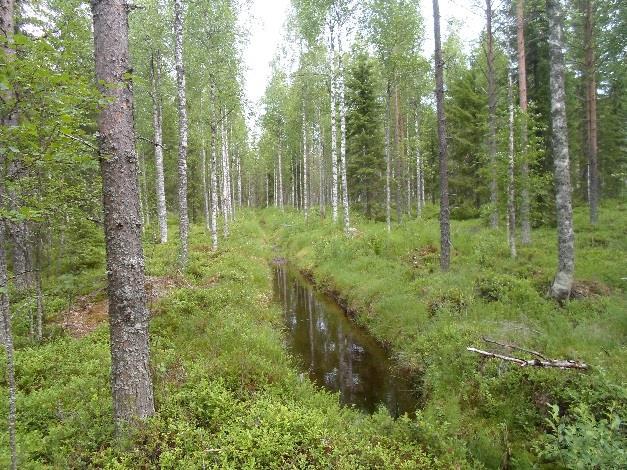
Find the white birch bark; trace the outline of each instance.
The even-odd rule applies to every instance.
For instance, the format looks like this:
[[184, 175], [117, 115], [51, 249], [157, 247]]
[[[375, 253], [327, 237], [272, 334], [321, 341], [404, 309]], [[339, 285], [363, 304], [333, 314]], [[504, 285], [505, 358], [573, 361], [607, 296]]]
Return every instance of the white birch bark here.
[[163, 145], [162, 128], [162, 109], [159, 84], [160, 80], [160, 66], [158, 57], [156, 59], [153, 53], [151, 60], [151, 89], [153, 109], [154, 152], [155, 166], [156, 171], [155, 176], [155, 182], [157, 205], [157, 213], [160, 239], [160, 243], [166, 243], [168, 239], [167, 210], [165, 193], [164, 170]]
[[420, 125], [419, 118], [419, 110], [417, 105], [416, 110], [416, 118], [415, 122], [416, 140], [415, 156], [416, 158], [416, 200], [417, 204], [416, 211], [419, 218], [422, 214], [423, 204], [423, 200], [422, 196], [423, 192], [422, 183], [423, 185], [422, 174], [422, 165], [420, 149], [419, 138], [420, 133], [419, 130]]
[[338, 178], [337, 155], [336, 103], [335, 72], [335, 47], [334, 28], [332, 23], [330, 23], [330, 88], [331, 108], [330, 112], [331, 128], [331, 170], [332, 168], [331, 189], [332, 216], [334, 224], [338, 222]]
[[339, 68], [338, 73], [339, 97], [340, 131], [341, 136], [340, 149], [340, 168], [342, 191], [342, 198], [344, 221], [344, 228], [347, 233], [350, 228], [350, 218], [349, 201], [347, 183], [346, 154], [346, 118], [345, 93], [344, 76], [342, 51], [341, 30], [338, 34], [338, 58]]
[[188, 136], [188, 125], [186, 95], [186, 81], [183, 60], [183, 4], [182, 0], [175, 0], [174, 4], [175, 20], [174, 24], [175, 32], [175, 61], [177, 80], [178, 110], [179, 118], [179, 140], [178, 163], [178, 177], [179, 181], [178, 188], [179, 218], [180, 256], [179, 262], [183, 267], [186, 265], [188, 256], [188, 244], [189, 226], [187, 196], [187, 158]]
[[279, 138], [278, 149], [278, 166], [277, 170], [278, 176], [278, 206], [282, 211], [284, 207], [283, 196], [283, 188], [282, 165], [282, 153], [281, 142]]
[[386, 98], [386, 112], [385, 135], [385, 147], [386, 169], [386, 184], [385, 188], [386, 196], [386, 227], [388, 232], [391, 232], [391, 159], [390, 127], [390, 96], [389, 83]]
[[222, 209], [224, 222], [223, 225], [223, 232], [226, 238], [229, 234], [230, 210], [229, 206], [230, 202], [230, 196], [229, 192], [230, 180], [228, 169], [229, 165], [227, 152], [226, 139], [226, 134], [224, 122], [225, 115], [223, 113], [220, 122], [220, 127], [221, 143], [222, 157], [221, 161], [222, 165]]
[[575, 254], [571, 195], [572, 191], [570, 177], [567, 118], [566, 111], [565, 84], [565, 72], [562, 29], [562, 8], [560, 0], [547, 0], [547, 12], [549, 20], [550, 89], [551, 93], [552, 145], [555, 169], [556, 202], [558, 241], [558, 269], [551, 288], [551, 296], [560, 300], [568, 299], [573, 285]]
[[[303, 131], [303, 208], [305, 220], [307, 220], [308, 216], [309, 208], [308, 185], [308, 151], [307, 130], [306, 115], [304, 109], [303, 110], [302, 123], [303, 128], [302, 133]], [[305, 104], [303, 101], [303, 108], [304, 108]]]
[[508, 218], [507, 229], [508, 227], [508, 241], [511, 257], [514, 258], [517, 256], [516, 242], [516, 228], [515, 205], [515, 185], [514, 174], [515, 170], [514, 137], [514, 116], [513, 87], [511, 74], [509, 74], [508, 79], [509, 124], [508, 169], [508, 198], [507, 202]]
[[207, 178], [207, 168], [205, 143], [204, 138], [202, 138], [201, 149], [201, 166], [203, 198], [203, 210], [205, 222], [205, 227], [207, 231], [211, 231], [210, 215], [210, 211], [209, 192]]
[[211, 84], [211, 91], [212, 112], [211, 121], [211, 132], [210, 149], [211, 153], [210, 170], [211, 197], [210, 201], [211, 205], [211, 214], [210, 225], [212, 244], [212, 250], [215, 251], [218, 249], [218, 229], [217, 225], [218, 205], [217, 153], [217, 127], [215, 122], [217, 118], [216, 113], [217, 108], [216, 106], [215, 85]]

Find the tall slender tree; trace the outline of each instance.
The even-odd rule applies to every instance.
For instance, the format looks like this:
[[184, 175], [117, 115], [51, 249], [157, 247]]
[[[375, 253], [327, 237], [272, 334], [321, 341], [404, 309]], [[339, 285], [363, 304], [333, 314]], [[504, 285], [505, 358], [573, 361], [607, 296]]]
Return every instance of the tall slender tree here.
[[182, 267], [186, 267], [188, 255], [188, 246], [189, 226], [187, 192], [188, 183], [187, 178], [188, 123], [186, 95], [186, 81], [183, 57], [183, 39], [184, 19], [183, 4], [182, 0], [174, 0], [175, 57], [175, 62], [177, 82], [177, 90], [179, 125], [178, 175], [179, 234], [180, 242], [179, 262]]
[[101, 92], [110, 99], [98, 115], [99, 139], [99, 154], [103, 185], [104, 224], [106, 241], [108, 284], [113, 406], [116, 423], [119, 429], [126, 423], [147, 418], [155, 412], [149, 361], [148, 321], [149, 316], [146, 304], [144, 258], [141, 240], [141, 218], [139, 208], [138, 165], [134, 143], [133, 108], [128, 47], [128, 9], [125, 0], [93, 0], [92, 4], [96, 73]]
[[488, 90], [488, 150], [490, 170], [490, 202], [491, 206], [490, 221], [491, 228], [498, 227], [497, 184], [496, 153], [497, 153], [496, 130], [496, 111], [497, 105], [496, 78], [494, 54], [494, 38], [492, 24], [493, 9], [492, 8], [492, 0], [486, 0], [486, 22], [487, 44], [487, 68]]
[[531, 243], [530, 205], [529, 182], [528, 141], [528, 109], [527, 86], [526, 60], [525, 37], [525, 29], [524, 0], [516, 0], [516, 19], [517, 41], [518, 76], [519, 98], [519, 104], [521, 111], [521, 144], [522, 149], [521, 156], [521, 202], [520, 209], [522, 234], [521, 235], [521, 244], [526, 245]]
[[562, 30], [563, 24], [561, 0], [546, 0], [549, 25], [550, 82], [551, 96], [552, 144], [555, 171], [556, 204], [557, 216], [558, 246], [558, 269], [551, 288], [551, 296], [560, 300], [568, 298], [570, 294], [573, 282], [575, 257], [574, 236], [572, 213], [572, 190], [570, 178], [570, 169], [565, 89], [565, 68], [563, 46], [563, 35]]
[[507, 216], [508, 242], [510, 250], [510, 254], [513, 259], [517, 256], [516, 243], [516, 228], [515, 205], [515, 145], [514, 140], [515, 136], [514, 125], [514, 120], [513, 83], [511, 74], [508, 74], [508, 96], [509, 118], [508, 161], [507, 196]]
[[153, 108], [154, 151], [155, 167], [155, 182], [157, 205], [157, 211], [160, 239], [160, 243], [166, 243], [168, 239], [167, 210], [165, 192], [165, 176], [164, 167], [163, 144], [162, 104], [160, 92], [160, 54], [157, 52], [151, 55], [151, 65], [150, 69], [151, 85], [151, 93]]
[[450, 230], [450, 219], [448, 185], [448, 150], [446, 126], [446, 119], [444, 107], [444, 79], [443, 75], [444, 63], [442, 55], [440, 28], [440, 19], [439, 4], [438, 0], [433, 0], [434, 35], [435, 43], [435, 68], [436, 88], [435, 92], [436, 98], [438, 129], [439, 153], [440, 189], [440, 241], [441, 247], [440, 264], [442, 271], [447, 271], [450, 266], [450, 249], [451, 245]]

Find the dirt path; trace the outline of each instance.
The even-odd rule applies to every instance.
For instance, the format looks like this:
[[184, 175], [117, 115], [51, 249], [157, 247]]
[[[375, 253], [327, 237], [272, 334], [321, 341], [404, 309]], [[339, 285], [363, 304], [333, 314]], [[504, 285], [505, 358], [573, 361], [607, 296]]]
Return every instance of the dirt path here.
[[[72, 307], [63, 314], [61, 321], [61, 326], [72, 336], [76, 338], [81, 338], [93, 332], [99, 325], [107, 320], [108, 314], [108, 298], [100, 299], [103, 293], [103, 288], [86, 295], [78, 298]], [[145, 287], [149, 304], [158, 299], [163, 297], [176, 287], [182, 285], [181, 280], [174, 277], [165, 276], [161, 277], [147, 276]]]

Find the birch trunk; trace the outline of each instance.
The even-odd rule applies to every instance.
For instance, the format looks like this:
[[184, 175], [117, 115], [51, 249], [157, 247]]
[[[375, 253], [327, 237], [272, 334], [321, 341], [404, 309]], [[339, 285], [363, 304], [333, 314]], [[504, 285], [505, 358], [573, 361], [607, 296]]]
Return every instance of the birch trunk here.
[[[6, 253], [5, 222], [0, 219], [0, 344], [4, 345], [6, 357], [6, 364], [9, 394], [8, 426], [9, 438], [9, 445], [11, 457], [11, 470], [17, 470], [16, 426], [16, 390], [13, 339], [11, 324], [10, 307], [8, 293], [8, 276], [6, 258]], [[2, 201], [0, 196], [0, 205]]]
[[303, 114], [302, 118], [303, 128], [303, 206], [305, 221], [308, 217], [309, 206], [308, 187], [308, 145], [307, 136], [306, 115], [304, 109], [305, 104], [303, 101]]
[[165, 191], [163, 154], [162, 109], [160, 94], [160, 70], [159, 57], [151, 56], [151, 89], [153, 109], [154, 150], [155, 167], [156, 171], [155, 176], [155, 181], [157, 205], [157, 211], [160, 239], [160, 243], [167, 243], [168, 237], [167, 214]]
[[552, 133], [552, 146], [555, 169], [556, 203], [558, 240], [558, 269], [551, 288], [551, 296], [560, 300], [568, 298], [572, 287], [574, 272], [574, 232], [573, 228], [571, 195], [572, 191], [570, 179], [568, 137], [565, 92], [565, 70], [563, 49], [561, 0], [547, 0], [547, 12], [549, 20], [549, 43]]
[[510, 254], [512, 258], [516, 258], [517, 254], [516, 245], [516, 231], [515, 208], [515, 182], [514, 178], [515, 166], [514, 129], [514, 112], [512, 75], [508, 74], [508, 93], [509, 115], [508, 170], [508, 198], [507, 202], [508, 218], [508, 242], [510, 250]]
[[497, 151], [496, 136], [496, 110], [497, 106], [496, 85], [494, 63], [494, 40], [492, 28], [492, 0], [486, 0], [487, 38], [487, 67], [488, 89], [488, 149], [490, 169], [490, 201], [491, 207], [490, 222], [490, 226], [494, 229], [498, 227], [497, 185], [496, 164], [496, 155]]
[[441, 248], [440, 263], [442, 271], [447, 271], [450, 266], [450, 246], [451, 248], [448, 184], [448, 151], [446, 127], [446, 120], [444, 106], [444, 83], [443, 74], [444, 62], [442, 56], [440, 32], [440, 17], [438, 0], [433, 0], [434, 31], [435, 47], [436, 102], [437, 108], [439, 152], [440, 190], [440, 224]]
[[597, 126], [597, 95], [596, 72], [596, 63], [594, 37], [594, 21], [593, 0], [585, 0], [583, 5], [584, 23], [584, 44], [585, 52], [584, 65], [586, 118], [586, 151], [588, 159], [588, 186], [589, 218], [591, 224], [597, 224], [598, 218], [599, 185], [598, 174], [598, 149]]
[[203, 207], [204, 211], [205, 227], [207, 231], [211, 230], [210, 212], [209, 191], [207, 180], [207, 169], [206, 154], [205, 143], [204, 138], [202, 138], [201, 149], [201, 167], [203, 195], [203, 201], [204, 203]]
[[391, 180], [391, 159], [390, 124], [391, 113], [390, 112], [390, 87], [388, 82], [386, 98], [386, 114], [385, 137], [385, 146], [386, 168], [386, 185], [385, 189], [386, 193], [386, 227], [388, 232], [391, 232], [391, 186], [390, 188]]
[[336, 93], [335, 82], [336, 78], [335, 67], [335, 46], [334, 29], [332, 25], [330, 27], [330, 65], [331, 69], [330, 76], [330, 88], [331, 108], [330, 112], [331, 128], [331, 163], [332, 175], [331, 182], [332, 214], [333, 222], [337, 224], [338, 218], [338, 179], [337, 156], [337, 140], [336, 117]]
[[340, 151], [340, 165], [342, 192], [342, 198], [344, 221], [344, 228], [347, 233], [350, 228], [350, 215], [349, 200], [347, 182], [346, 142], [346, 113], [344, 76], [342, 51], [341, 32], [338, 36], [338, 50], [339, 74], [338, 78], [339, 88], [339, 103], [340, 125], [341, 140]]
[[222, 209], [224, 221], [223, 226], [224, 238], [228, 237], [229, 233], [230, 211], [229, 205], [230, 203], [230, 196], [229, 192], [230, 180], [228, 169], [229, 166], [226, 143], [226, 133], [224, 123], [225, 114], [222, 114], [222, 118], [220, 121], [220, 127], [221, 143], [222, 157], [221, 161], [222, 165]]
[[[16, 421], [16, 391], [14, 357], [13, 338], [12, 334], [8, 284], [6, 224], [5, 220], [0, 218], [0, 344], [4, 346], [5, 351], [9, 398], [8, 416], [7, 425], [9, 437], [9, 449], [11, 457], [10, 470], [17, 470]], [[0, 0], [0, 37], [3, 41], [1, 46], [8, 61], [14, 53], [10, 46], [14, 32], [14, 0]], [[5, 156], [0, 152], [0, 209], [4, 207]], [[13, 113], [6, 116], [0, 116], [0, 124], [10, 126], [18, 124]], [[0, 98], [13, 99], [12, 90], [3, 93]]]
[[96, 78], [101, 85], [100, 90], [110, 100], [98, 115], [100, 163], [103, 183], [104, 220], [107, 260], [113, 406], [118, 431], [127, 423], [144, 419], [154, 414], [154, 402], [149, 363], [148, 312], [146, 305], [144, 258], [141, 240], [141, 220], [139, 210], [138, 165], [134, 144], [133, 109], [128, 48], [128, 10], [125, 0], [93, 0], [92, 5], [95, 52]]
[[416, 118], [415, 122], [416, 142], [416, 150], [415, 148], [416, 156], [416, 199], [417, 205], [416, 209], [417, 215], [420, 218], [422, 214], [423, 204], [423, 200], [422, 196], [423, 192], [422, 183], [422, 164], [420, 150], [419, 140], [420, 130], [420, 121], [419, 108], [417, 104], [416, 109]]
[[528, 149], [528, 112], [527, 89], [526, 66], [526, 55], [524, 29], [524, 0], [517, 0], [516, 7], [517, 41], [518, 64], [519, 100], [522, 116], [521, 127], [521, 140], [522, 144], [521, 167], [521, 243], [528, 246], [531, 242], [530, 205], [529, 184]]
[[215, 251], [218, 249], [217, 219], [218, 209], [218, 191], [217, 168], [217, 144], [216, 140], [217, 136], [217, 127], [215, 122], [216, 118], [216, 106], [215, 87], [212, 83], [211, 88], [211, 99], [213, 112], [211, 118], [211, 138], [210, 142], [211, 152], [210, 171], [211, 197], [210, 201], [211, 205], [211, 224], [210, 224], [212, 244], [212, 250]]
[[187, 199], [187, 157], [188, 135], [188, 123], [186, 101], [186, 82], [183, 59], [183, 4], [182, 0], [175, 0], [174, 4], [175, 22], [174, 20], [175, 38], [175, 61], [177, 80], [178, 112], [179, 116], [179, 140], [178, 163], [178, 176], [179, 180], [178, 189], [179, 216], [180, 256], [179, 261], [182, 267], [186, 266], [188, 255], [188, 243], [189, 225]]
[[397, 222], [400, 226], [402, 222], [402, 204], [401, 185], [402, 177], [401, 160], [400, 137], [401, 132], [400, 113], [400, 105], [398, 84], [396, 83], [394, 87], [394, 148], [395, 174], [394, 180], [396, 207]]
[[281, 210], [284, 208], [283, 193], [282, 158], [282, 153], [281, 142], [279, 138], [278, 151], [278, 169], [277, 167], [278, 187], [277, 193], [278, 199], [278, 205]]

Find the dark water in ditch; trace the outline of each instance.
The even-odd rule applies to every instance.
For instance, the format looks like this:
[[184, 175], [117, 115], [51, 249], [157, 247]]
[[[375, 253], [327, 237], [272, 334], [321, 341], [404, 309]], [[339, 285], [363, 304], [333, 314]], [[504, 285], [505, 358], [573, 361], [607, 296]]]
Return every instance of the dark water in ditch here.
[[417, 409], [418, 398], [410, 379], [395, 369], [393, 361], [379, 343], [363, 329], [348, 319], [341, 308], [329, 297], [315, 290], [309, 282], [287, 264], [277, 263], [274, 267], [274, 289], [275, 299], [282, 303], [287, 331], [288, 349], [299, 361], [314, 383], [334, 392], [339, 392], [341, 404], [352, 405], [366, 412], [374, 412], [380, 404], [384, 404], [392, 416], [396, 417], [406, 412], [412, 414]]

